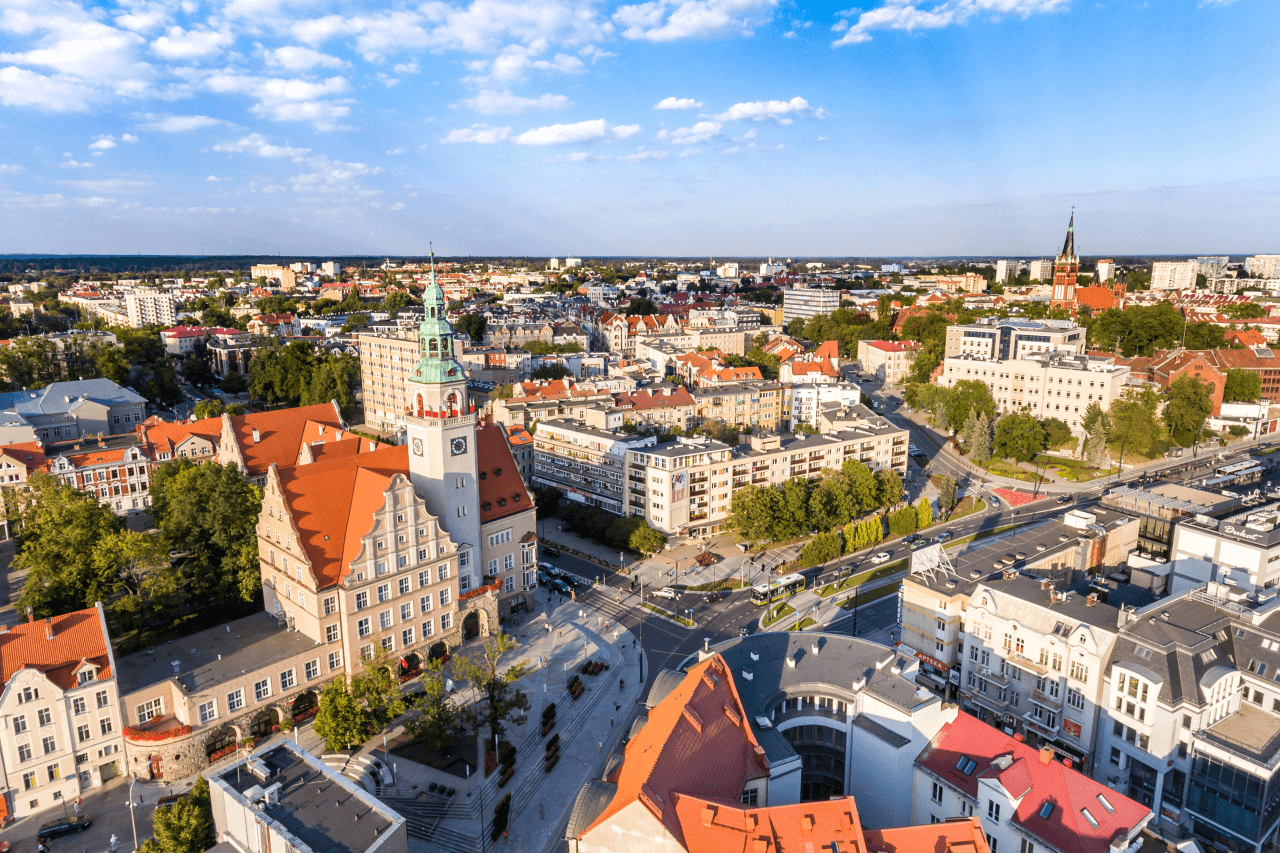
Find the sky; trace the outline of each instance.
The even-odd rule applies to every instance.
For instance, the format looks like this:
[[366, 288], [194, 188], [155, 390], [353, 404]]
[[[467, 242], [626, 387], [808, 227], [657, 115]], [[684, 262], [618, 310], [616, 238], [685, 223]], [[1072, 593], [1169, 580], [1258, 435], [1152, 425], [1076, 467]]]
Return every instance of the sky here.
[[418, 3], [364, 3], [339, 0], [0, 0], [0, 253], [315, 254], [437, 254], [766, 256], [1052, 256], [1074, 207], [1078, 250], [1084, 255], [1280, 252], [1280, 2], [1260, 0], [867, 0], [865, 7], [770, 0], [430, 0]]

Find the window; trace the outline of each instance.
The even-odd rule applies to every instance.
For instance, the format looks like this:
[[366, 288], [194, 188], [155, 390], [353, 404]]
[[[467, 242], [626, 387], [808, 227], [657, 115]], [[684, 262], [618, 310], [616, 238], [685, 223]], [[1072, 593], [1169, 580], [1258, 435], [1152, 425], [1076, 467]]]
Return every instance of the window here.
[[14, 728], [15, 734], [20, 734], [28, 730], [27, 723], [25, 715], [19, 715], [14, 718]]
[[262, 701], [270, 697], [270, 683], [269, 679], [264, 679], [254, 683], [254, 693], [256, 701]]
[[514, 567], [514, 554], [508, 554], [504, 556], [503, 561], [504, 571], [511, 571]]
[[327, 643], [337, 642], [339, 635], [339, 626], [336, 624], [332, 624], [325, 627], [325, 638]]
[[23, 774], [23, 780], [24, 790], [30, 790], [36, 786], [36, 775], [34, 771], [30, 771]]
[[752, 788], [750, 789], [744, 789], [740, 795], [740, 802], [754, 807], [758, 805], [758, 788]]
[[1087, 808], [1081, 808], [1080, 813], [1092, 827], [1096, 828], [1100, 825], [1097, 820]]
[[1000, 805], [993, 800], [989, 800], [987, 818], [993, 821], [999, 822], [1000, 818]]
[[211, 700], [200, 704], [198, 708], [199, 719], [201, 724], [206, 724], [217, 717], [215, 701]]
[[441, 607], [449, 607], [451, 600], [451, 589], [444, 589], [439, 591], [439, 599]]
[[37, 713], [39, 724], [41, 726], [51, 725], [52, 720], [51, 709], [45, 708], [39, 710]]
[[377, 599], [379, 603], [387, 601], [390, 597], [390, 584], [382, 584], [377, 587]]
[[227, 694], [227, 705], [229, 713], [235, 712], [244, 706], [244, 697], [243, 690], [237, 690]]
[[1067, 702], [1069, 706], [1078, 710], [1083, 710], [1084, 706], [1084, 697], [1082, 693], [1070, 687], [1067, 692]]
[[425, 595], [420, 598], [420, 611], [423, 613], [429, 612], [433, 607], [433, 596], [429, 595]]
[[[1035, 849], [1034, 843], [1025, 838], [1021, 838], [1020, 853], [1034, 853]], [[1050, 810], [1052, 810], [1052, 804], [1046, 803]]]
[[997, 853], [997, 839], [990, 834], [986, 835], [987, 840], [991, 853]]
[[84, 669], [77, 674], [77, 680], [79, 686], [96, 680], [96, 671], [92, 669]]
[[156, 716], [160, 716], [163, 712], [163, 703], [161, 698], [157, 698], [136, 706], [138, 724], [142, 724]]
[[48, 782], [54, 782], [61, 778], [61, 770], [59, 764], [53, 764], [46, 767]]
[[83, 742], [91, 738], [91, 730], [89, 726], [84, 724], [82, 724], [77, 727], [77, 742]]
[[363, 638], [371, 634], [371, 627], [370, 620], [367, 616], [366, 618], [360, 619], [357, 624], [357, 634], [359, 638]]
[[496, 558], [489, 560], [488, 565], [488, 571], [490, 575], [496, 574], [498, 569], [498, 561]]
[[108, 692], [105, 690], [99, 690], [95, 695], [97, 707], [100, 709], [108, 707], [109, 701]]
[[448, 613], [444, 613], [441, 617], [440, 622], [442, 630], [449, 630], [452, 626], [452, 614]]
[[1084, 665], [1082, 661], [1072, 661], [1070, 668], [1070, 676], [1079, 681], [1084, 682], [1088, 682], [1088, 667]]
[[388, 609], [383, 611], [379, 614], [380, 620], [380, 627], [383, 631], [389, 629], [393, 624], [392, 610]]
[[304, 674], [306, 679], [310, 680], [319, 676], [319, 659], [318, 659], [304, 663]]
[[329, 653], [328, 658], [328, 664], [330, 671], [332, 671], [340, 669], [342, 665], [342, 653], [339, 651]]
[[932, 801], [941, 805], [943, 798], [943, 789], [942, 785], [936, 782], [932, 782]]
[[410, 590], [410, 581], [408, 577], [403, 577], [399, 579], [398, 586], [398, 594], [402, 596], [408, 594]]
[[368, 591], [357, 592], [355, 598], [355, 609], [359, 610], [367, 608], [369, 604]]
[[389, 652], [394, 649], [394, 639], [391, 637], [383, 637], [380, 644], [383, 650]]
[[[438, 579], [442, 582], [446, 580], [450, 577], [450, 566], [446, 563], [438, 567]], [[460, 567], [464, 567], [464, 563], [460, 555], [459, 563]]]
[[422, 633], [422, 637], [425, 639], [433, 636], [433, 620], [429, 619], [422, 623], [421, 627]]
[[18, 760], [19, 763], [24, 763], [32, 758], [32, 752], [30, 746], [27, 744], [19, 744], [17, 752]]
[[414, 642], [414, 628], [411, 627], [403, 629], [401, 639], [402, 647], [406, 647], [411, 646]]
[[1109, 761], [1116, 766], [1120, 766], [1121, 762], [1121, 751], [1116, 747], [1112, 747], [1110, 753]]
[[[426, 570], [423, 570], [418, 573], [418, 582], [419, 588], [425, 587], [430, 584], [430, 569]], [[425, 555], [425, 552], [421, 552], [420, 556]]]
[[73, 699], [73, 713], [76, 715], [84, 714], [86, 711], [86, 703], [84, 697], [77, 697]]
[[334, 595], [324, 598], [323, 615], [331, 615], [336, 612], [337, 608], [336, 598]]
[[964, 775], [967, 776], [971, 775], [976, 767], [976, 761], [968, 756], [961, 756], [955, 767]]
[[288, 690], [295, 686], [296, 682], [296, 669], [292, 668], [291, 669], [281, 672], [279, 677], [280, 681], [281, 690], [284, 691]]

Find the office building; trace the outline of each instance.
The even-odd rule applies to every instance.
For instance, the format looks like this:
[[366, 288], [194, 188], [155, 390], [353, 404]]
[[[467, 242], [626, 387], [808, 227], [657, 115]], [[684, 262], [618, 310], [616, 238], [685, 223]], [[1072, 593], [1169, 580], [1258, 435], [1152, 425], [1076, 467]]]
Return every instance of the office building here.
[[286, 738], [280, 745], [263, 748], [209, 777], [210, 799], [219, 846], [245, 853], [273, 853], [279, 851], [306, 853], [407, 853], [407, 820], [357, 784]]
[[1245, 259], [1245, 270], [1246, 276], [1260, 278], [1280, 278], [1280, 254], [1265, 254], [1251, 256]]
[[1177, 524], [1174, 530], [1171, 552], [1174, 573], [1170, 591], [1176, 594], [1189, 585], [1197, 586], [1212, 581], [1230, 584], [1247, 591], [1267, 589], [1280, 585], [1280, 504], [1271, 503], [1249, 509], [1221, 519], [1198, 514]]
[[1011, 318], [986, 317], [973, 324], [955, 325], [947, 327], [944, 357], [969, 356], [994, 360], [1020, 359], [1032, 354], [1046, 353], [1084, 354], [1086, 339], [1085, 330], [1070, 320], [1044, 320], [1040, 321]]
[[833, 406], [838, 409], [860, 404], [863, 396], [861, 388], [858, 384], [849, 382], [834, 382], [817, 384], [797, 383], [792, 386], [790, 395], [791, 415], [789, 428], [793, 431], [802, 424], [819, 429], [820, 414], [824, 408]]
[[796, 319], [806, 319], [829, 314], [840, 307], [840, 291], [815, 288], [790, 288], [783, 290], [783, 324], [786, 325]]
[[699, 436], [629, 450], [626, 454], [627, 490], [627, 515], [643, 517], [653, 527], [664, 532], [697, 535], [719, 531], [729, 513], [731, 496], [730, 477], [731, 448], [725, 444]]
[[967, 355], [945, 358], [937, 382], [940, 387], [953, 387], [961, 380], [978, 380], [987, 385], [1000, 412], [1026, 411], [1038, 419], [1057, 418], [1067, 423], [1074, 432], [1081, 433], [1087, 407], [1095, 401], [1105, 412], [1130, 381], [1130, 367], [1116, 364], [1116, 359], [1081, 355], [1069, 355], [1047, 352], [1030, 354], [1021, 359], [995, 361]]
[[1045, 259], [1030, 260], [1029, 267], [1029, 278], [1034, 281], [1038, 281], [1044, 284], [1050, 284], [1053, 279], [1053, 275], [1054, 261]]
[[129, 326], [133, 328], [142, 328], [149, 325], [172, 326], [176, 321], [176, 302], [172, 293], [154, 289], [134, 289], [125, 293], [125, 307]]
[[786, 264], [776, 263], [770, 257], [767, 262], [764, 262], [759, 265], [759, 275], [763, 277], [777, 275], [786, 272], [787, 268]]
[[1151, 291], [1173, 291], [1190, 290], [1196, 287], [1196, 279], [1198, 272], [1198, 262], [1193, 260], [1179, 262], [1159, 261], [1153, 262], [1151, 276]]

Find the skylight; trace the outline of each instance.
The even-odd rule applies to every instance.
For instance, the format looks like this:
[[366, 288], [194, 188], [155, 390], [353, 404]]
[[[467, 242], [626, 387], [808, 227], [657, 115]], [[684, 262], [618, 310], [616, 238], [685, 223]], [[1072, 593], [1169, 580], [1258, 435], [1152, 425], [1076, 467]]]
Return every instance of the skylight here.
[[1104, 796], [1104, 795], [1100, 793], [1095, 796], [1102, 806], [1106, 809], [1108, 813], [1114, 813], [1115, 809]]
[[970, 757], [962, 755], [956, 765], [956, 769], [966, 776], [971, 775], [976, 767], [976, 761]]
[[1092, 827], [1096, 828], [1100, 825], [1095, 817], [1090, 812], [1087, 808], [1082, 808], [1080, 811], [1084, 818], [1089, 822]]
[[1052, 813], [1055, 807], [1053, 803], [1046, 800], [1042, 805], [1038, 813], [1040, 818], [1044, 819], [1048, 819]]

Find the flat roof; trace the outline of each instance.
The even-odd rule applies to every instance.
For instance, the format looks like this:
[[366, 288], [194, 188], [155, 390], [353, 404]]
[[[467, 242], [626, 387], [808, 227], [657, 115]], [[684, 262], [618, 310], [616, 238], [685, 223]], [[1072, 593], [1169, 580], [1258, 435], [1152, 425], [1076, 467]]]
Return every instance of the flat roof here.
[[1242, 702], [1238, 711], [1229, 715], [1199, 734], [1203, 739], [1262, 765], [1269, 765], [1280, 752], [1280, 718], [1258, 708], [1247, 702]]
[[[280, 783], [278, 803], [260, 812], [264, 819], [273, 821], [316, 853], [362, 853], [375, 845], [382, 836], [403, 819], [357, 786], [300, 748], [287, 742], [264, 752], [258, 752], [218, 774], [218, 778], [245, 804], [251, 801], [244, 795], [254, 787], [264, 789]], [[249, 769], [259, 761], [269, 774], [265, 781]]]
[[288, 630], [271, 614], [264, 611], [118, 659], [120, 694], [124, 696], [135, 691], [176, 677], [188, 692], [197, 693], [229, 681], [236, 677], [291, 658], [316, 646], [315, 642], [298, 632]]

